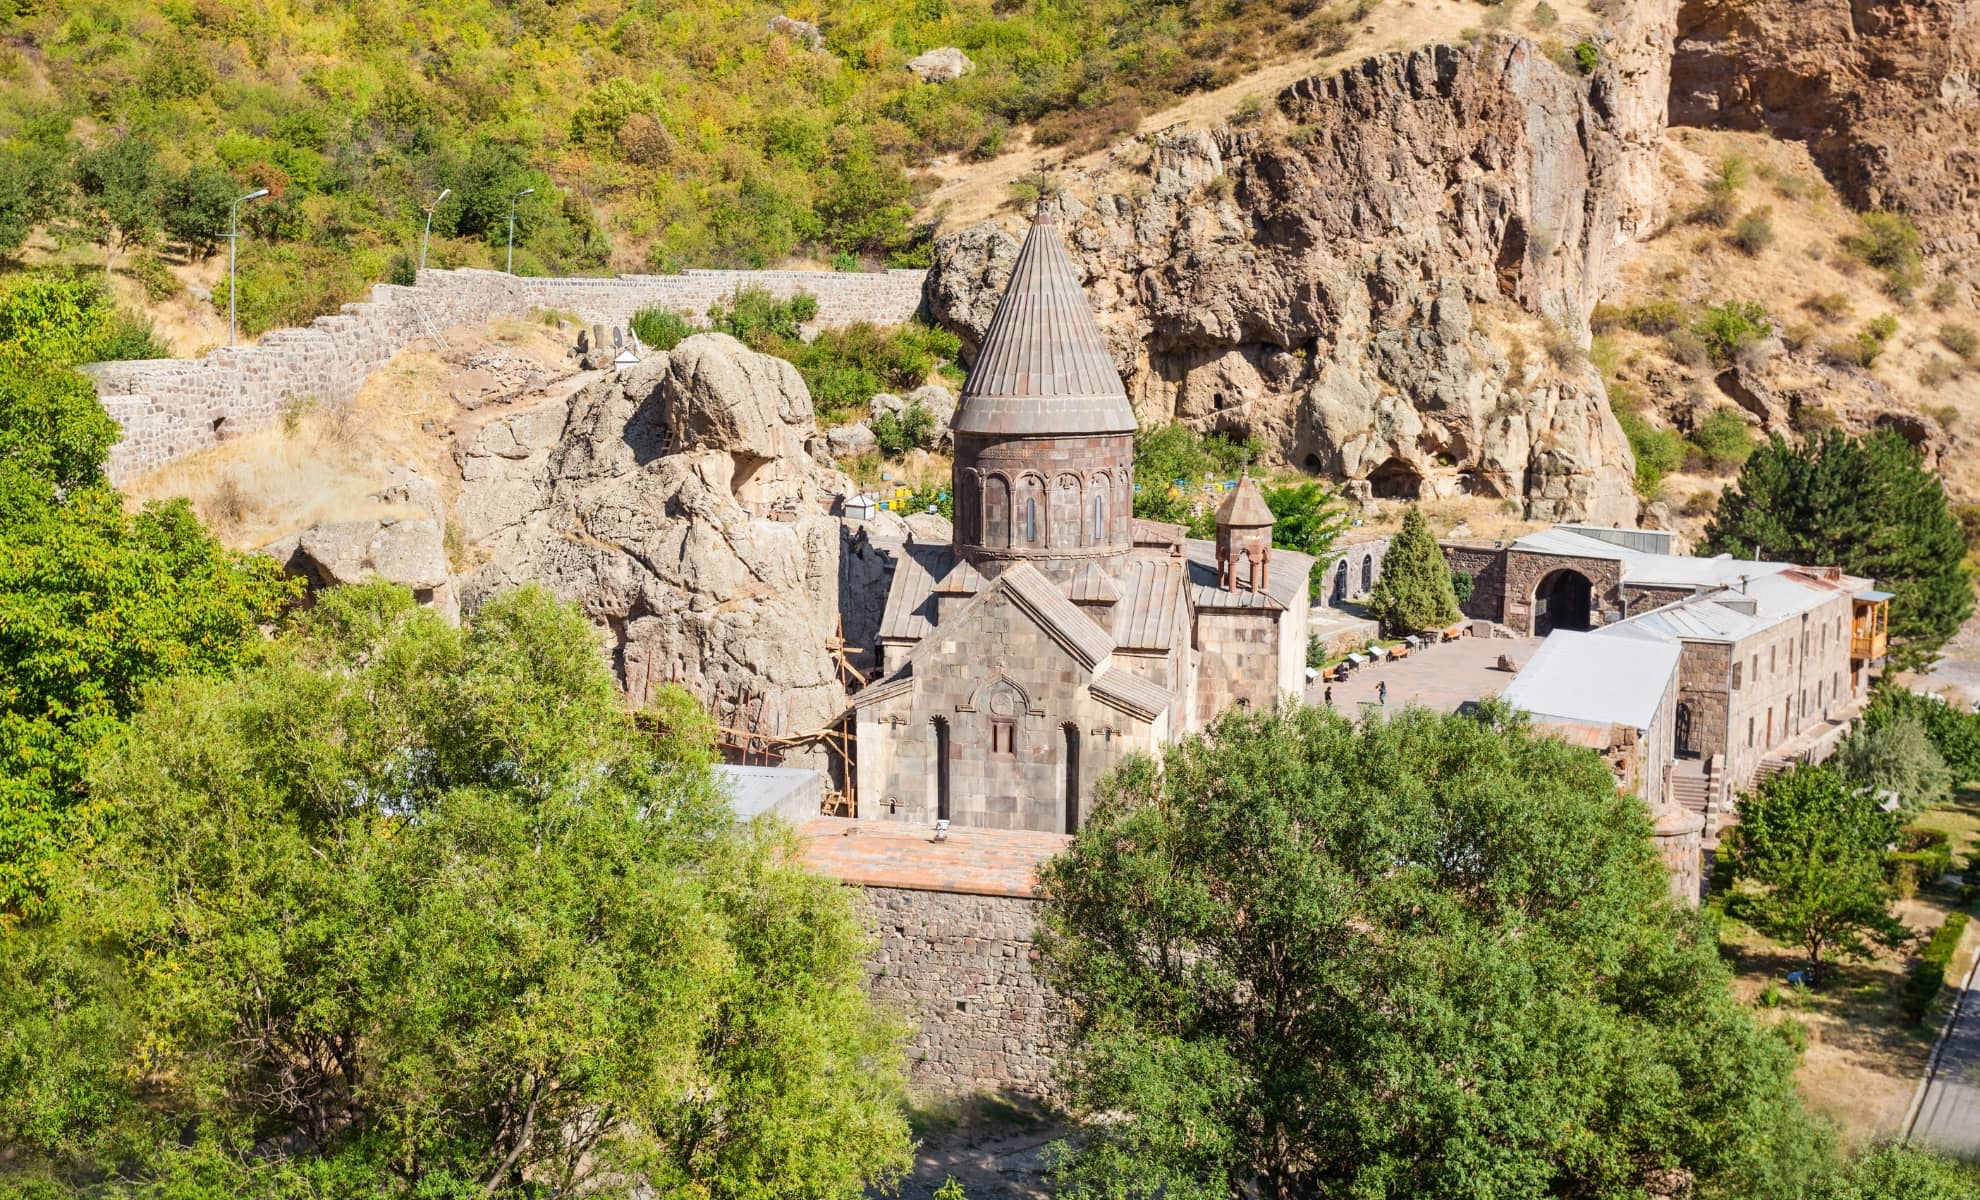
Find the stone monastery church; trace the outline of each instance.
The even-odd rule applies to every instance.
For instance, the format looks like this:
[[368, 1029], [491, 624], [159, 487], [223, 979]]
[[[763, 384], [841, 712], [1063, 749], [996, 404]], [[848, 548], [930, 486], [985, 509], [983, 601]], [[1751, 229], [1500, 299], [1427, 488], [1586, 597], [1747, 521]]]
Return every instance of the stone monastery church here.
[[1042, 214], [1031, 228], [965, 384], [954, 421], [953, 543], [906, 545], [899, 551], [879, 633], [884, 676], [855, 697], [858, 793], [866, 813], [902, 820], [1066, 833], [1075, 831], [1096, 779], [1129, 753], [1152, 751], [1197, 729], [1231, 705], [1271, 708], [1302, 689], [1309, 624], [1309, 557], [1271, 547], [1273, 518], [1256, 484], [1244, 478], [1217, 509], [1215, 542], [1187, 538], [1184, 527], [1133, 518], [1135, 415], [1053, 220]]

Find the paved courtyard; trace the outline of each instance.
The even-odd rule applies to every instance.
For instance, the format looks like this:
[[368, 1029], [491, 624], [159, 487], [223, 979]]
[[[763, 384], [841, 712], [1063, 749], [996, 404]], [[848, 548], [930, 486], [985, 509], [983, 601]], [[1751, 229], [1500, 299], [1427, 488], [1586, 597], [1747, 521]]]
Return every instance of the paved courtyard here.
[[1467, 637], [1415, 651], [1406, 660], [1371, 663], [1351, 673], [1345, 683], [1329, 684], [1323, 678], [1310, 684], [1306, 697], [1309, 703], [1323, 703], [1331, 686], [1333, 705], [1347, 713], [1378, 705], [1378, 684], [1387, 682], [1387, 706], [1395, 708], [1413, 704], [1443, 712], [1456, 711], [1463, 703], [1504, 692], [1516, 674], [1496, 668], [1500, 656], [1510, 657], [1516, 668], [1525, 665], [1542, 642], [1537, 638], [1500, 639]]

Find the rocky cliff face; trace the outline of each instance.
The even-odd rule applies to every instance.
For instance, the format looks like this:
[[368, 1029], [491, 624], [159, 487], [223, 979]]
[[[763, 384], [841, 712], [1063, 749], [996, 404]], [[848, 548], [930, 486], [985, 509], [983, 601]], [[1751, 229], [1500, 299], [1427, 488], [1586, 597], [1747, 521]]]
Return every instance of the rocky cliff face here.
[[[1655, 169], [1673, 4], [1655, 0], [1606, 35], [1605, 65], [1588, 78], [1560, 68], [1528, 41], [1498, 39], [1375, 57], [1332, 77], [1306, 80], [1278, 95], [1272, 120], [1255, 127], [1154, 135], [1128, 178], [1067, 178], [1054, 200], [1143, 420], [1183, 419], [1201, 428], [1259, 434], [1280, 457], [1345, 481], [1350, 491], [1388, 497], [1476, 495], [1523, 501], [1532, 518], [1634, 521], [1630, 451], [1604, 401], [1600, 377], [1579, 358], [1588, 316], [1623, 247], [1658, 217]], [[971, 342], [983, 331], [1016, 249], [1005, 230], [979, 225], [940, 240], [929, 290], [931, 309]]]
[[455, 451], [463, 482], [455, 508], [470, 550], [484, 560], [460, 581], [465, 606], [522, 583], [538, 582], [581, 605], [610, 629], [613, 659], [632, 704], [643, 704], [657, 686], [677, 680], [708, 702], [728, 703], [743, 689], [770, 695], [763, 723], [791, 734], [823, 726], [845, 699], [831, 650], [841, 602], [841, 521], [827, 513], [827, 502], [850, 484], [812, 458], [817, 438], [809, 396], [793, 366], [749, 350], [722, 334], [696, 336], [621, 373], [594, 372], [555, 394], [499, 414], [461, 438]]
[[1980, 4], [1961, 0], [1685, 0], [1680, 16], [1670, 106], [1672, 123], [1755, 130], [1808, 142], [1818, 162], [1856, 207], [1904, 209], [1927, 231], [1933, 251], [1948, 256], [1980, 249]]

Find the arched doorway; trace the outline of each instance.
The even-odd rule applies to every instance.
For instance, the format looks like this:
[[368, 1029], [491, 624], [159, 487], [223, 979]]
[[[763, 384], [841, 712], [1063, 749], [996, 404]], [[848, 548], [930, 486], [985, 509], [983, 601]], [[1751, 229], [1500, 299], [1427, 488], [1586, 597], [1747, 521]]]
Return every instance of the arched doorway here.
[[1374, 564], [1372, 555], [1365, 555], [1362, 560], [1360, 569], [1361, 585], [1361, 591], [1365, 594], [1371, 591], [1374, 583]]
[[1695, 713], [1693, 705], [1688, 702], [1680, 702], [1676, 707], [1674, 740], [1676, 753], [1678, 757], [1695, 758], [1700, 756], [1696, 741]]
[[1068, 722], [1062, 726], [1064, 740], [1065, 800], [1065, 833], [1075, 834], [1079, 831], [1080, 809], [1080, 753], [1078, 728], [1074, 723]]
[[1349, 573], [1348, 561], [1344, 557], [1338, 564], [1334, 576], [1330, 603], [1337, 607], [1345, 602], [1347, 598]]
[[1572, 569], [1562, 568], [1550, 573], [1542, 579], [1536, 589], [1533, 608], [1535, 634], [1543, 637], [1556, 630], [1587, 630], [1590, 626], [1592, 585], [1584, 575]]

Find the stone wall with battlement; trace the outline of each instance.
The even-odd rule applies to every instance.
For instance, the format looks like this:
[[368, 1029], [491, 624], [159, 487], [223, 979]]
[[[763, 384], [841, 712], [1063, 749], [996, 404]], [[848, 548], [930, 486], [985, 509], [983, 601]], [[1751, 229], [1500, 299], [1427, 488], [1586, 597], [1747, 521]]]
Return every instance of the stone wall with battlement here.
[[925, 271], [909, 270], [866, 273], [714, 270], [607, 278], [526, 278], [485, 270], [420, 271], [416, 286], [378, 285], [367, 299], [304, 327], [271, 331], [252, 345], [216, 349], [197, 360], [163, 359], [87, 365], [103, 406], [124, 430], [105, 467], [113, 483], [139, 475], [233, 436], [270, 424], [292, 400], [342, 405], [353, 401], [372, 372], [419, 338], [438, 339], [447, 328], [527, 316], [533, 309], [570, 313], [586, 324], [623, 325], [642, 307], [665, 307], [701, 319], [710, 306], [744, 288], [759, 287], [781, 298], [805, 291], [818, 299], [820, 326], [904, 323], [920, 309]]

